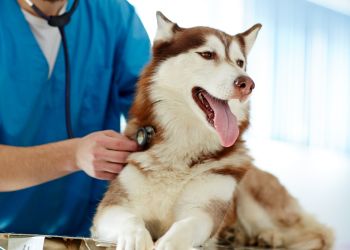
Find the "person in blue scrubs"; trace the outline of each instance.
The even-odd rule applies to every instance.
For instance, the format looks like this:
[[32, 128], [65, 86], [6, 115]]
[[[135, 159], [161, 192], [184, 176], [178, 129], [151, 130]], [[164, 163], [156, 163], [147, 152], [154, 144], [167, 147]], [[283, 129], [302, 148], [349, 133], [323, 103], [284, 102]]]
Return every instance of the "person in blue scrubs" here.
[[[80, 0], [79, 5], [65, 29], [70, 56], [71, 72], [71, 114], [75, 139], [67, 139], [65, 120], [65, 70], [63, 49], [61, 44], [51, 75], [48, 63], [24, 15], [23, 10], [33, 13], [24, 0], [0, 0], [0, 233], [17, 233], [77, 236], [89, 236], [89, 230], [95, 210], [105, 191], [108, 181], [116, 177], [126, 162], [129, 153], [137, 150], [136, 143], [118, 133], [121, 115], [126, 115], [133, 99], [135, 84], [142, 68], [149, 61], [150, 47], [149, 39], [133, 7], [125, 0]], [[74, 0], [31, 0], [48, 15], [57, 15], [64, 4], [69, 10]]]

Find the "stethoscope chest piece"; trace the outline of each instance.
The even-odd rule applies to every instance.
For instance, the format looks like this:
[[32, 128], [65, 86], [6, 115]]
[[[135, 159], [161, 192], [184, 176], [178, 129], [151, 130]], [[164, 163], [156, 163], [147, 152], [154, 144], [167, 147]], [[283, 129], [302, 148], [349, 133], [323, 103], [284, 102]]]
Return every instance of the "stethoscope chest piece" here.
[[150, 143], [152, 137], [154, 136], [155, 132], [154, 128], [150, 126], [147, 126], [139, 128], [136, 134], [136, 141], [139, 146], [143, 148]]

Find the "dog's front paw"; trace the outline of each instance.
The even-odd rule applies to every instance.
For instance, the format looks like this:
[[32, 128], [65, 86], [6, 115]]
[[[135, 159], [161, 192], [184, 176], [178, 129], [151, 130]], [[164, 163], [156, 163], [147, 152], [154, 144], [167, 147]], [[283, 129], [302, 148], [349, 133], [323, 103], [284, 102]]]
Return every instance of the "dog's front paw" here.
[[181, 233], [176, 234], [172, 233], [168, 233], [163, 236], [163, 237], [159, 239], [156, 243], [155, 249], [158, 250], [188, 250], [192, 249], [192, 245], [190, 240], [186, 236]]
[[192, 249], [192, 245], [184, 242], [181, 242], [181, 240], [177, 240], [176, 238], [163, 238], [165, 239], [160, 239], [156, 244], [155, 250], [188, 250]]
[[131, 223], [126, 223], [122, 225], [111, 225], [105, 228], [95, 228], [92, 232], [94, 237], [96, 241], [107, 242], [112, 242], [117, 244], [117, 250], [153, 250], [153, 241], [151, 236], [149, 232], [143, 225], [130, 222]]
[[116, 242], [117, 246], [117, 250], [152, 250], [153, 248], [153, 242], [151, 236], [149, 232], [146, 228], [138, 226], [139, 227], [126, 226], [126, 227], [119, 231], [118, 233]]

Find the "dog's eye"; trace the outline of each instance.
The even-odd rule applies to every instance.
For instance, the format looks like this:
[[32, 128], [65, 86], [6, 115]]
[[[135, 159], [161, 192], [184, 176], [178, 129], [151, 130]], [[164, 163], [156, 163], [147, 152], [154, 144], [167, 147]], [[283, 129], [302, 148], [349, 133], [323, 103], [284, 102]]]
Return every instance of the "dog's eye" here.
[[205, 59], [207, 60], [211, 60], [215, 58], [216, 55], [215, 52], [207, 51], [203, 51], [205, 52], [196, 52]]
[[241, 68], [243, 68], [244, 64], [244, 61], [240, 59], [236, 60], [237, 65]]

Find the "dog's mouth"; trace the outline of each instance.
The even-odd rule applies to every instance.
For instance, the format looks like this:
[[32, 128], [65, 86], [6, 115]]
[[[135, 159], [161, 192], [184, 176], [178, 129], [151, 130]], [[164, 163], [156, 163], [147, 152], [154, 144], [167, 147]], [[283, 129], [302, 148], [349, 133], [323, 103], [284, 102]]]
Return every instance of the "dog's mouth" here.
[[219, 99], [211, 95], [203, 89], [199, 87], [192, 88], [192, 96], [194, 100], [201, 109], [205, 113], [207, 120], [211, 125], [217, 132], [220, 138], [221, 144], [225, 147], [229, 147], [233, 145], [237, 139], [239, 134], [238, 122], [236, 117], [231, 111], [228, 104], [228, 101]]

